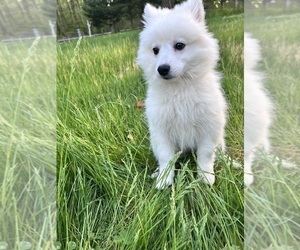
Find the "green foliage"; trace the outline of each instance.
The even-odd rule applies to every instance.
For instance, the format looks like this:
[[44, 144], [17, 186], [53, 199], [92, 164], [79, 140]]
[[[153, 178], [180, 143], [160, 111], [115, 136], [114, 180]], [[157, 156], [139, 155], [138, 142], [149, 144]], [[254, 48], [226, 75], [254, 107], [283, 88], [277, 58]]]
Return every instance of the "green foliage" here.
[[93, 25], [96, 27], [100, 27], [104, 25], [108, 25], [112, 26], [119, 22], [124, 14], [124, 6], [121, 2], [120, 0], [109, 1], [105, 0], [84, 0], [84, 2], [83, 9], [86, 16], [91, 20]]
[[113, 28], [114, 32], [116, 24], [122, 20], [129, 20], [131, 23], [131, 28], [134, 29], [133, 23], [134, 19], [140, 18], [142, 12], [146, 2], [158, 4], [156, 3], [161, 2], [156, 0], [149, 1], [143, 0], [137, 1], [129, 0], [131, 1], [121, 0], [116, 0], [112, 1], [104, 0], [84, 0], [83, 10], [86, 17], [87, 17], [91, 20], [94, 27], [102, 28], [107, 25]]

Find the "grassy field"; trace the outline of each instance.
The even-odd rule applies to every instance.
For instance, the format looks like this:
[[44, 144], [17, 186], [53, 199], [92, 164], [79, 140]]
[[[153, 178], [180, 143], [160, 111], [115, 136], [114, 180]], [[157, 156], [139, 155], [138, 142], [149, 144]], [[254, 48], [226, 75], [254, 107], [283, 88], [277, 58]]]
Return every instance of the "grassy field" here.
[[300, 120], [299, 113], [300, 109], [300, 87], [299, 83], [300, 75], [300, 33], [296, 32], [300, 18], [300, 14], [269, 16], [261, 14], [254, 18], [250, 15], [245, 18], [245, 30], [250, 31], [254, 36], [260, 40], [263, 54], [263, 61], [260, 68], [265, 72], [266, 76], [265, 84], [276, 106], [274, 117], [274, 123], [272, 127], [272, 139], [273, 153], [283, 159], [286, 159], [297, 164], [299, 168], [288, 170], [283, 169], [264, 156], [256, 165], [255, 171], [256, 179], [255, 185], [250, 188], [245, 190], [245, 244], [248, 249], [299, 249], [300, 245], [300, 181], [299, 177], [300, 173], [300, 128], [299, 124]]
[[55, 79], [56, 45], [55, 39], [37, 39], [33, 41], [19, 42], [11, 44], [0, 44], [0, 94], [1, 98], [0, 115], [0, 235], [0, 249], [54, 249], [56, 238], [55, 207], [56, 183], [56, 170], [55, 166], [56, 144], [55, 130], [56, 122], [56, 83]]
[[[195, 176], [196, 169], [194, 165], [192, 156], [179, 161], [180, 170], [173, 186], [163, 191], [155, 190], [154, 180], [149, 177], [156, 168], [156, 162], [150, 148], [148, 132], [143, 109], [136, 107], [136, 102], [144, 100], [146, 87], [141, 72], [135, 64], [135, 60], [138, 42], [138, 31], [88, 39], [58, 45], [57, 80], [58, 119], [57, 134], [58, 143], [57, 158], [58, 193], [57, 194], [58, 221], [57, 232], [61, 249], [242, 249], [244, 233], [243, 175], [241, 170], [232, 169], [225, 156], [219, 158], [216, 164], [216, 183], [212, 188], [200, 182]], [[229, 101], [229, 119], [227, 130], [228, 154], [242, 161], [243, 135], [243, 15], [225, 18], [217, 17], [209, 19], [209, 27], [220, 41], [222, 59], [218, 65], [223, 74], [223, 84], [225, 93]]]

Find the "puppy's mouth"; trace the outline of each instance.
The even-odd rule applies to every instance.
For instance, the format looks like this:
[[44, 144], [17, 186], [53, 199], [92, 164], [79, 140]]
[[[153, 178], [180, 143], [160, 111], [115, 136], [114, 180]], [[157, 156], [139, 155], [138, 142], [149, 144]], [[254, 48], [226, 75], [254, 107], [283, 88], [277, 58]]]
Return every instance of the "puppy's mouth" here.
[[173, 76], [169, 75], [165, 76], [161, 76], [161, 78], [163, 78], [165, 80], [169, 80], [175, 78]]

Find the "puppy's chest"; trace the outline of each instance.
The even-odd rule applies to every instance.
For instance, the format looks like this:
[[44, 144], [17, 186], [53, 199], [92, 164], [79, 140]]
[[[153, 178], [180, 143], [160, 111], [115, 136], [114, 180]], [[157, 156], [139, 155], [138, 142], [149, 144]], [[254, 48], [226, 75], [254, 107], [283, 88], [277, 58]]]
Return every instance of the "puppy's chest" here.
[[176, 98], [167, 98], [155, 99], [149, 98], [147, 108], [148, 118], [154, 121], [165, 128], [169, 131], [173, 131], [180, 130], [181, 132], [186, 129], [186, 133], [192, 132], [192, 130], [199, 130], [202, 126], [206, 124], [206, 121], [209, 115], [209, 110], [207, 106], [207, 103], [199, 98], [196, 98], [192, 96], [187, 96], [183, 98], [180, 96]]
[[164, 131], [165, 134], [167, 134], [170, 140], [178, 148], [182, 150], [192, 149], [196, 148], [197, 142], [201, 137], [205, 129], [205, 125], [204, 106], [203, 104], [195, 102], [189, 100], [185, 102], [176, 103], [168, 102], [162, 105], [157, 117], [158, 119], [159, 128]]
[[186, 101], [172, 102], [173, 101], [162, 102], [160, 105], [159, 118], [168, 123], [171, 122], [174, 126], [179, 125], [197, 125], [201, 120], [200, 116], [202, 112], [203, 109], [199, 103], [194, 102], [185, 100]]

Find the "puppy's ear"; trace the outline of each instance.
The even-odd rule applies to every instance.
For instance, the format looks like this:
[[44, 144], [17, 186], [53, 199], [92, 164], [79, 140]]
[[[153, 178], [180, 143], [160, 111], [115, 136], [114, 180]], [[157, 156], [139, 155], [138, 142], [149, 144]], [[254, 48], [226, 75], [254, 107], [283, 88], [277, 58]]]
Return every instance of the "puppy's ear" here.
[[157, 8], [152, 5], [147, 3], [144, 9], [143, 19], [142, 23], [146, 26], [148, 24], [149, 24], [154, 21], [160, 18], [164, 15], [168, 13], [169, 13], [170, 10], [167, 8]]
[[158, 14], [158, 9], [151, 5], [152, 4], [147, 3], [145, 6], [144, 11], [142, 24], [143, 23], [145, 26], [155, 19]]
[[188, 11], [192, 13], [195, 19], [199, 22], [204, 22], [205, 17], [205, 13], [202, 0], [188, 0], [177, 6], [176, 7], [176, 8], [184, 11]]

